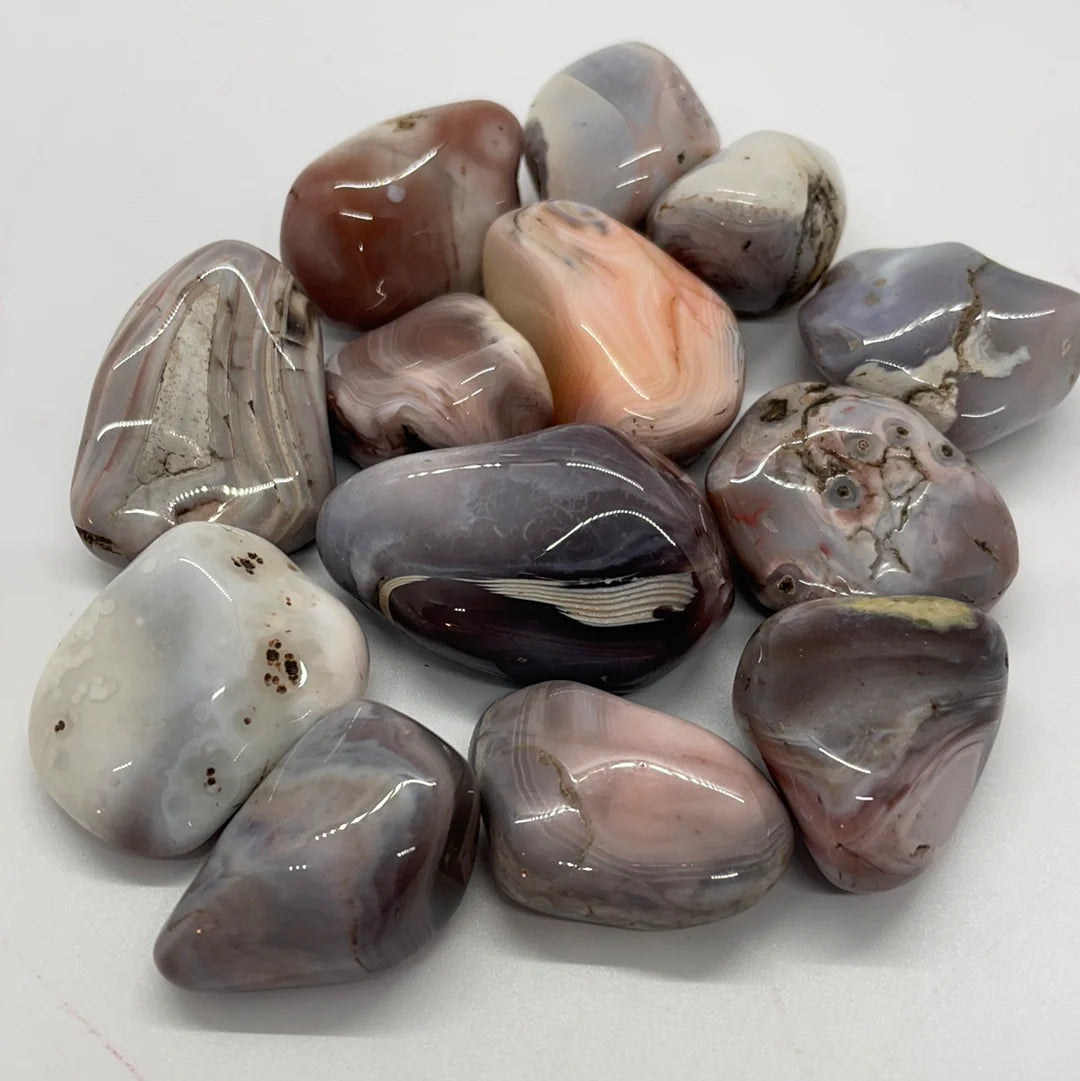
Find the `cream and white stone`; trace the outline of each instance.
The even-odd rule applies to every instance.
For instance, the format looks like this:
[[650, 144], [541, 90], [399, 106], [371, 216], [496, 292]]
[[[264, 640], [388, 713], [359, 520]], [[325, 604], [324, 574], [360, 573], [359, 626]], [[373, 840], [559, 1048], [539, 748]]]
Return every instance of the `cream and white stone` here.
[[846, 219], [846, 201], [839, 170], [830, 154], [813, 144], [781, 131], [759, 131], [741, 138], [676, 181], [659, 198], [648, 216], [647, 231], [653, 242], [712, 285], [739, 314], [765, 314], [801, 299], [827, 270], [835, 254]]
[[175, 527], [151, 545], [101, 592], [61, 641], [40, 678], [31, 709], [29, 735], [33, 763], [43, 787], [75, 821], [105, 841], [141, 855], [174, 856], [196, 849], [222, 826], [288, 748], [323, 714], [363, 694], [369, 670], [365, 635], [346, 606], [310, 580], [278, 549], [250, 532], [217, 524], [189, 523]]

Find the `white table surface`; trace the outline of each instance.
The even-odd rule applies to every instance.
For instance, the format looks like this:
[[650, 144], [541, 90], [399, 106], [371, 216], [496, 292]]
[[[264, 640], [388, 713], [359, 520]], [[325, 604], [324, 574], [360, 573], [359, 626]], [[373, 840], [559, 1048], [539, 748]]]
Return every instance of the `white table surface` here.
[[[315, 155], [371, 122], [434, 103], [489, 96], [523, 115], [541, 82], [576, 56], [622, 38], [654, 42], [678, 61], [710, 108], [725, 140], [773, 126], [825, 145], [841, 162], [851, 208], [841, 251], [959, 239], [1014, 267], [1080, 289], [1080, 89], [1076, 61], [1080, 8], [1075, 0], [771, 0], [767, 3], [652, 4], [387, 2], [10, 2], [0, 4], [0, 303], [4, 380], [0, 429], [8, 477], [0, 550], [4, 586], [0, 672], [5, 714], [0, 755], [0, 819], [5, 831], [0, 899], [0, 1079], [167, 1080], [497, 1079], [667, 1078], [1051, 1081], [1080, 1077], [1080, 847], [1074, 820], [1080, 747], [1078, 708], [1080, 393], [1045, 420], [975, 456], [1009, 500], [1021, 536], [1022, 570], [995, 613], [1011, 642], [1012, 679], [1005, 721], [979, 788], [946, 853], [920, 880], [882, 896], [844, 896], [826, 887], [802, 851], [766, 900], [734, 920], [680, 932], [634, 933], [541, 918], [501, 900], [481, 862], [457, 918], [420, 958], [363, 985], [231, 997], [184, 993], [159, 978], [149, 954], [155, 935], [198, 864], [146, 862], [111, 851], [69, 823], [37, 788], [26, 753], [25, 720], [36, 677], [58, 638], [114, 572], [81, 548], [67, 513], [69, 475], [95, 368], [117, 322], [142, 288], [183, 254], [215, 238], [238, 237], [276, 252], [280, 206], [295, 174]], [[427, 723], [463, 751], [481, 708], [508, 689], [423, 654], [364, 613], [373, 656], [370, 693]], [[634, 697], [712, 728], [744, 747], [728, 704], [733, 667], [758, 616], [741, 600], [729, 621], [679, 668]], [[746, 326], [749, 403], [774, 385], [813, 375], [789, 316]], [[310, 549], [301, 565], [326, 581]]]

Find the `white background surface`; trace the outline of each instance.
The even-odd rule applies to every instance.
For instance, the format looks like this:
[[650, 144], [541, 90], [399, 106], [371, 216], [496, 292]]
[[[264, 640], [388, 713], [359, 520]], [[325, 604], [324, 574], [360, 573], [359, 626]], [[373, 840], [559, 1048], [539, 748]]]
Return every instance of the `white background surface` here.
[[[93, 373], [117, 322], [142, 288], [183, 254], [214, 239], [237, 236], [276, 253], [280, 208], [293, 176], [315, 155], [369, 123], [419, 107], [477, 96], [501, 101], [522, 116], [541, 82], [577, 56], [618, 39], [645, 39], [673, 55], [711, 109], [725, 142], [764, 126], [788, 130], [827, 146], [841, 162], [851, 207], [842, 250], [960, 239], [1015, 267], [1080, 289], [1080, 98], [1076, 70], [1080, 7], [1074, 0], [771, 0], [767, 3], [652, 4], [387, 2], [25, 3], [0, 4], [0, 304], [4, 373], [0, 425], [7, 475], [0, 554], [3, 577], [0, 811], [4, 839], [0, 906], [0, 1079], [36, 1079], [479, 1079], [669, 1078], [1050, 1081], [1077, 1077], [1080, 1058], [1080, 854], [1075, 817], [1080, 736], [1077, 671], [1080, 394], [1038, 424], [976, 456], [1011, 504], [1021, 537], [1022, 571], [995, 612], [1010, 639], [1013, 677], [1004, 725], [979, 789], [946, 854], [917, 882], [886, 895], [853, 897], [830, 891], [802, 853], [763, 903], [731, 921], [681, 932], [635, 933], [542, 919], [500, 900], [482, 863], [455, 921], [421, 958], [364, 985], [230, 997], [184, 994], [158, 977], [149, 954], [156, 932], [196, 869], [196, 862], [150, 863], [112, 852], [70, 824], [36, 788], [25, 747], [25, 719], [37, 674], [57, 640], [113, 572], [81, 548], [67, 514], [68, 481]], [[506, 689], [419, 653], [364, 613], [373, 653], [372, 695], [418, 717], [464, 751], [478, 713]], [[680, 668], [634, 697], [718, 730], [743, 747], [728, 705], [734, 663], [758, 617], [741, 601], [731, 619]], [[777, 383], [813, 376], [789, 317], [746, 326], [750, 402]], [[311, 551], [300, 562], [325, 580]]]

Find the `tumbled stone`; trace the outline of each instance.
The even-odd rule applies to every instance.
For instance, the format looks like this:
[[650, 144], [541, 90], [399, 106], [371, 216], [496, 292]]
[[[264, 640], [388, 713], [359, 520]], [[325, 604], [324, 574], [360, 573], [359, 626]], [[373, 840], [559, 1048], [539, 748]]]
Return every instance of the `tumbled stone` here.
[[780, 387], [762, 397], [739, 422], [708, 468], [706, 491], [731, 552], [743, 567], [760, 602], [770, 609], [837, 594], [935, 594], [989, 608], [1012, 582], [1018, 567], [1017, 538], [1009, 511], [991, 482], [921, 415], [898, 401], [854, 389], [804, 383]]
[[733, 915], [755, 903], [770, 889], [788, 863], [793, 847], [793, 826], [780, 800], [763, 775], [733, 746], [704, 728], [580, 684], [557, 681], [522, 689], [493, 704], [475, 729], [470, 755], [479, 781], [496, 882], [502, 891], [523, 906], [550, 915], [626, 928], [657, 929], [691, 926]]
[[299, 175], [288, 194], [281, 224], [281, 257], [308, 291], [315, 304], [328, 318], [362, 329], [376, 327], [437, 296], [457, 291], [480, 292], [483, 236], [494, 219], [519, 205], [517, 175], [522, 146], [520, 124], [506, 109], [489, 101], [467, 101], [414, 112], [373, 126], [319, 157]]
[[838, 245], [846, 217], [846, 202], [837, 164], [825, 150], [789, 134], [763, 130], [741, 138], [675, 182], [655, 203], [648, 218], [647, 234], [660, 247], [715, 288], [737, 313], [754, 315], [769, 313], [801, 299], [827, 270]]
[[137, 854], [166, 857], [193, 851], [219, 829], [289, 746], [323, 713], [363, 693], [369, 671], [365, 636], [346, 606], [305, 577], [280, 551], [254, 534], [226, 526], [195, 522], [171, 529], [109, 583], [67, 633], [45, 667], [34, 696], [29, 727], [31, 757], [42, 786], [76, 822], [103, 840]]
[[800, 331], [813, 360], [829, 380], [897, 398], [917, 409], [962, 450], [980, 449], [1046, 414], [1073, 388], [1080, 373], [1080, 293], [1011, 270], [963, 244], [943, 243], [914, 248], [864, 250], [840, 262], [828, 273], [818, 294], [804, 305], [799, 314]]
[[419, 453], [373, 465], [333, 491], [321, 514], [317, 534], [318, 552], [331, 576], [368, 606], [429, 647], [474, 666], [525, 683], [564, 677], [623, 691], [668, 669], [729, 611], [733, 599], [725, 555], [713, 517], [691, 481], [674, 466], [613, 430], [592, 426], [561, 426], [497, 443]]
[[598, 50], [576, 61], [545, 84], [530, 109], [524, 131], [526, 159], [542, 199], [568, 199], [588, 204], [631, 226], [639, 225], [656, 199], [675, 179], [719, 150], [719, 137], [706, 109], [680, 69], [662, 52], [641, 43], [621, 43]]
[[336, 443], [362, 466], [425, 447], [438, 448], [495, 441], [534, 431], [552, 424], [552, 396], [543, 367], [529, 343], [483, 298], [467, 294], [451, 294], [428, 302], [380, 328], [347, 343], [327, 366], [327, 392]]
[[238, 241], [220, 241], [196, 251], [168, 270], [138, 298], [120, 325], [101, 362], [89, 402], [71, 488], [71, 512], [78, 534], [94, 554], [112, 562], [127, 562], [168, 529], [185, 521], [207, 520], [249, 529], [289, 552], [311, 541], [318, 509], [335, 481], [326, 414], [321, 330], [307, 297], [280, 263], [260, 249]]
[[780, 787], [812, 855], [824, 875], [839, 888], [857, 891], [883, 890], [903, 883], [921, 872], [950, 837], [979, 779], [999, 726], [1007, 684], [1007, 646], [998, 624], [971, 606], [937, 597], [824, 598], [777, 613], [760, 626], [744, 649], [734, 682], [734, 707]]
[[744, 373], [742, 338], [731, 310], [710, 288], [643, 237], [591, 207], [566, 202], [539, 203], [500, 218], [489, 231], [484, 256], [485, 293], [506, 320], [524, 334], [536, 350], [546, 370], [554, 397], [556, 421], [605, 424], [619, 429], [653, 449], [683, 462], [697, 455], [734, 421], [741, 401]]
[[418, 722], [382, 704], [359, 701], [342, 707], [318, 720], [260, 785], [229, 824], [158, 937], [154, 953], [159, 970], [172, 982], [194, 990], [253, 990], [356, 981], [389, 968], [416, 953], [436, 935], [457, 909], [473, 869], [479, 830], [479, 803], [473, 771], [459, 754]]

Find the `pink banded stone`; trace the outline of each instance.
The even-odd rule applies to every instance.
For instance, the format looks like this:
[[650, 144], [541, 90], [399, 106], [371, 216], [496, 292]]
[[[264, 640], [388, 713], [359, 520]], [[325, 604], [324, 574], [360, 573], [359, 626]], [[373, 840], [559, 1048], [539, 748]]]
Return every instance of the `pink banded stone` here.
[[542, 429], [552, 423], [552, 395], [542, 364], [525, 338], [505, 321], [488, 301], [470, 294], [456, 293], [430, 300], [397, 319], [347, 343], [327, 365], [327, 393], [335, 440], [340, 448], [362, 466], [416, 450], [492, 442]]
[[775, 614], [760, 626], [745, 648], [735, 677], [733, 704], [785, 796], [809, 850], [824, 875], [842, 890], [869, 891], [891, 888], [918, 875], [952, 833], [976, 785], [994, 741], [1003, 710], [1008, 668], [1006, 643], [998, 624], [977, 609], [956, 601], [933, 597], [847, 597], [806, 602]]
[[480, 720], [472, 741], [471, 758], [478, 777], [497, 884], [510, 898], [533, 910], [560, 917], [635, 929], [662, 929], [704, 923], [740, 912], [764, 896], [784, 870], [793, 849], [792, 823], [770, 784], [738, 750], [707, 729], [580, 684], [555, 680], [519, 690], [492, 705]]

